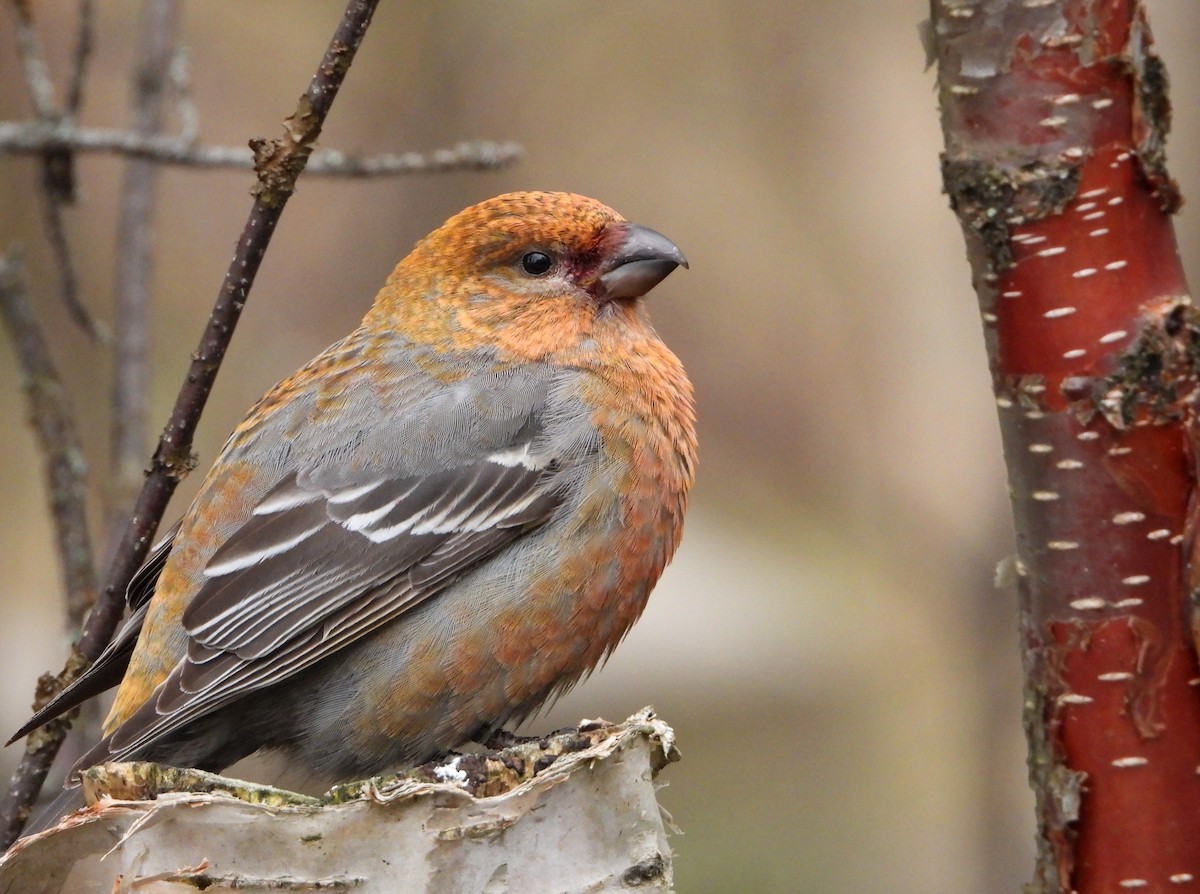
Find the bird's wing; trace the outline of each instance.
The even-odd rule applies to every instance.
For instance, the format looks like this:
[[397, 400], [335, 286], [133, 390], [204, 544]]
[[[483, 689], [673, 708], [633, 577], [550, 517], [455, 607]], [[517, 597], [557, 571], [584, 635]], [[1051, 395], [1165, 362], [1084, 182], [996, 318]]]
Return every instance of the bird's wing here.
[[143, 624], [149, 600], [168, 557], [179, 527], [177, 522], [154, 547], [144, 563], [132, 579], [126, 594], [126, 600], [131, 612], [97, 659], [77, 678], [40, 709], [8, 740], [9, 744], [89, 699], [117, 685], [124, 675]]
[[176, 522], [154, 546], [144, 562], [132, 578], [126, 592], [126, 600], [128, 608], [135, 613], [144, 607], [149, 601], [154, 592], [160, 575], [170, 555], [174, 540], [180, 529], [180, 522]]
[[[562, 498], [554, 446], [546, 441], [536, 408], [521, 419], [506, 418], [507, 441], [473, 436], [482, 446], [470, 460], [459, 447], [449, 464], [433, 464], [428, 473], [369, 468], [350, 477], [329, 463], [347, 458], [339, 449], [327, 449], [319, 465], [289, 471], [274, 484], [207, 562], [203, 582], [182, 616], [189, 639], [187, 654], [144, 705], [115, 730], [104, 745], [111, 759], [119, 759], [248, 693], [284, 680], [376, 629], [445, 588], [466, 571], [549, 519]], [[357, 449], [372, 436], [359, 429], [353, 434]]]

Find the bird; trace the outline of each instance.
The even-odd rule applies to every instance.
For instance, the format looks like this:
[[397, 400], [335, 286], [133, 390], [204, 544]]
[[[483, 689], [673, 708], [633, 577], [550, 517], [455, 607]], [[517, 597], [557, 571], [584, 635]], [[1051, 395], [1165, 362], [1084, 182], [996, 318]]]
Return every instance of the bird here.
[[217, 772], [261, 749], [280, 751], [288, 762], [328, 785], [422, 763], [520, 723], [597, 668], [631, 629], [680, 540], [697, 462], [694, 394], [687, 373], [651, 325], [643, 297], [687, 259], [667, 236], [631, 222], [596, 200], [568, 192], [511, 192], [468, 207], [422, 239], [390, 274], [359, 327], [263, 395], [231, 434], [182, 519], [158, 544], [127, 590], [129, 617], [92, 667], [24, 725], [10, 742], [119, 682], [101, 737], [76, 763], [73, 772], [107, 761], [140, 760]]

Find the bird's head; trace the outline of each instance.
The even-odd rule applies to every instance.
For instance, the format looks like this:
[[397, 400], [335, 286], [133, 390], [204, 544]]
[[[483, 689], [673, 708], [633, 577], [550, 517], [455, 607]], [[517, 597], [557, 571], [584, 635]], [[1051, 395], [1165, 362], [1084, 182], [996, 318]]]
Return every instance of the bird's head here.
[[649, 325], [639, 299], [687, 259], [669, 239], [653, 230], [630, 223], [608, 207], [592, 199], [567, 193], [523, 192], [498, 196], [462, 211], [421, 241], [393, 272], [370, 315], [431, 346], [457, 350], [490, 345], [531, 358]]

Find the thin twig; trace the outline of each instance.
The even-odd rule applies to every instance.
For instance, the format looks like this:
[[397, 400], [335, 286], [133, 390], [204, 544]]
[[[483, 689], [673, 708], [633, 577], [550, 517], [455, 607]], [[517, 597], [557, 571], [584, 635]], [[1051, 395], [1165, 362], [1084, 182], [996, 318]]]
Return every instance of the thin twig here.
[[[105, 542], [114, 545], [121, 534], [142, 483], [147, 436], [146, 418], [150, 378], [148, 357], [150, 296], [152, 275], [152, 224], [158, 165], [147, 159], [136, 158], [128, 160], [122, 189], [115, 252], [114, 292], [115, 298], [113, 374], [111, 396], [109, 478], [105, 510]], [[179, 0], [154, 0], [143, 6], [137, 41], [137, 60], [132, 79], [133, 131], [150, 136], [162, 128], [180, 14]]]
[[6, 256], [0, 254], [0, 313], [15, 349], [29, 405], [30, 421], [39, 441], [40, 452], [46, 459], [47, 489], [68, 599], [68, 610], [73, 617], [80, 618], [95, 600], [97, 585], [95, 565], [86, 517], [86, 466], [83, 449], [74, 422], [74, 416], [67, 394], [51, 358], [49, 349], [30, 307], [23, 264], [13, 251]]
[[72, 119], [76, 118], [82, 106], [83, 94], [86, 81], [87, 69], [94, 43], [94, 27], [95, 23], [94, 0], [80, 0], [78, 27], [64, 109], [65, 115]]
[[67, 202], [51, 183], [45, 182], [43, 209], [46, 237], [55, 258], [58, 274], [61, 298], [71, 317], [93, 340], [103, 344], [109, 341], [110, 335], [105, 325], [92, 316], [80, 299], [76, 267], [67, 236], [64, 212]]
[[[56, 536], [59, 561], [65, 579], [68, 613], [78, 619], [96, 601], [97, 577], [86, 517], [86, 469], [84, 455], [69, 401], [29, 302], [23, 264], [14, 251], [7, 256], [0, 256], [0, 314], [16, 353], [28, 405], [29, 418], [45, 462], [46, 487]], [[32, 736], [13, 781], [13, 794], [18, 795], [15, 812], [4, 813], [4, 827], [12, 830], [14, 822], [23, 823], [33, 799], [41, 786], [59, 745], [54, 744], [48, 756], [44, 753], [49, 738], [65, 736], [68, 725], [64, 721]], [[39, 681], [34, 708], [40, 708], [58, 690], [49, 674]], [[81, 664], [74, 655], [68, 665], [74, 667]]]
[[[147, 136], [124, 130], [100, 128], [80, 128], [64, 123], [53, 126], [30, 120], [26, 122], [0, 122], [0, 153], [38, 154], [55, 149], [83, 152], [118, 154], [189, 167], [249, 170], [254, 167], [253, 153], [247, 148], [195, 145], [191, 141], [169, 136]], [[523, 149], [516, 144], [485, 141], [466, 141], [449, 148], [424, 153], [412, 152], [354, 157], [330, 148], [312, 152], [306, 171], [310, 176], [377, 177], [462, 170], [492, 170], [507, 166], [520, 158]]]
[[[17, 53], [24, 72], [26, 85], [36, 118], [40, 125], [54, 127], [63, 123], [63, 112], [58, 108], [55, 91], [36, 30], [29, 0], [11, 0], [17, 21], [15, 30]], [[72, 157], [68, 147], [47, 147], [40, 151], [43, 162], [43, 186], [49, 200], [57, 199], [61, 204], [74, 201], [74, 178]], [[49, 212], [46, 219], [52, 230], [56, 225], [62, 235], [61, 217]]]
[[466, 141], [449, 148], [434, 150], [428, 153], [411, 152], [360, 157], [347, 155], [337, 150], [330, 149], [314, 152], [306, 171], [316, 175], [365, 178], [420, 173], [436, 173], [460, 170], [493, 170], [508, 166], [518, 160], [524, 151], [517, 143], [499, 143], [488, 141]]
[[24, 70], [26, 83], [35, 115], [44, 121], [55, 121], [60, 117], [54, 88], [37, 35], [30, 6], [27, 0], [12, 0], [17, 21], [16, 36], [18, 55]]
[[[104, 329], [93, 317], [81, 301], [74, 262], [66, 232], [63, 209], [74, 201], [75, 193], [73, 156], [69, 147], [49, 147], [42, 150], [42, 182], [45, 206], [44, 213], [48, 240], [55, 255], [59, 276], [61, 296], [72, 318], [93, 340], [102, 341], [107, 337]], [[45, 126], [56, 126], [64, 123], [64, 112], [58, 108], [53, 84], [51, 80], [27, 0], [11, 0], [17, 17], [16, 38], [18, 54], [21, 61], [32, 105], [40, 123]], [[77, 51], [78, 77], [83, 78], [83, 65], [90, 47], [90, 21], [87, 29], [81, 28], [80, 40], [85, 46]], [[78, 103], [81, 93], [71, 98]]]
[[[79, 640], [78, 652], [93, 661], [109, 641], [123, 611], [123, 597], [128, 583], [146, 556], [151, 540], [178, 482], [193, 465], [191, 446], [196, 427], [264, 254], [281, 215], [370, 22], [378, 0], [351, 0], [316, 72], [292, 116], [285, 123], [287, 134], [283, 139], [254, 141], [258, 163], [254, 203], [202, 338], [155, 453], [144, 486], [100, 596]], [[46, 744], [46, 736], [33, 736], [27, 744], [27, 759], [30, 747], [37, 750], [36, 760], [28, 759], [26, 775], [14, 778], [13, 787], [0, 810], [0, 846], [7, 846], [17, 836], [38, 789], [27, 781], [49, 764], [61, 743], [61, 736]]]
[[179, 127], [179, 139], [189, 145], [194, 144], [199, 132], [199, 114], [192, 95], [191, 84], [190, 55], [186, 47], [178, 47], [171, 61], [169, 72], [169, 82]]

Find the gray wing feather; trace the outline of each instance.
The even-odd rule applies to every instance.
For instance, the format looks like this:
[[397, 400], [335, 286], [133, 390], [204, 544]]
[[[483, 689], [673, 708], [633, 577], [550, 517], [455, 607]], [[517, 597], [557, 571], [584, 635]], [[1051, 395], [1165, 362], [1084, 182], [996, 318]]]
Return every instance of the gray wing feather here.
[[[483, 439], [472, 458], [459, 451], [427, 474], [398, 474], [367, 466], [348, 475], [345, 450], [327, 449], [317, 465], [287, 470], [258, 500], [250, 514], [208, 560], [206, 579], [184, 612], [183, 623], [190, 637], [187, 654], [149, 701], [111, 736], [108, 752], [119, 759], [244, 695], [287, 679], [390, 621], [451, 585], [456, 578], [550, 518], [561, 502], [560, 452], [575, 460], [595, 447], [586, 425], [575, 439], [547, 435], [540, 421], [548, 380], [526, 398], [523, 418], [504, 406], [506, 439]], [[355, 448], [363, 446], [362, 432], [354, 432]]]
[[440, 546], [399, 573], [364, 589], [361, 578], [343, 592], [355, 591], [355, 599], [331, 599], [325, 610], [307, 615], [306, 624], [290, 623], [290, 636], [275, 636], [276, 647], [245, 658], [241, 652], [214, 647], [193, 636], [187, 657], [159, 688], [157, 698], [136, 713], [144, 716], [151, 707], [153, 714], [116, 731], [110, 741], [110, 752], [115, 755], [132, 752], [155, 739], [168, 734], [250, 692], [273, 685], [305, 669], [392, 620], [415, 605], [437, 594], [465, 571], [549, 518], [561, 499], [552, 491], [541, 491], [531, 502], [523, 497], [515, 503], [518, 508], [493, 527], [437, 536]]

